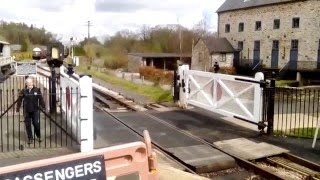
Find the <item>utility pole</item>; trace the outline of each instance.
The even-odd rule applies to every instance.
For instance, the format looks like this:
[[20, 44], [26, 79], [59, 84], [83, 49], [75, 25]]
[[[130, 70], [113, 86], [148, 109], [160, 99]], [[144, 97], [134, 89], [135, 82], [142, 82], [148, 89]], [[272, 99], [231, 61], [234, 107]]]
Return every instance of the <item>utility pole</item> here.
[[88, 37], [88, 41], [89, 43], [90, 35], [90, 26], [92, 26], [91, 21], [87, 21], [88, 32], [88, 36], [87, 39]]
[[179, 16], [177, 20], [178, 21], [178, 25], [179, 35], [179, 42], [180, 56], [180, 64], [182, 61], [182, 36], [181, 27], [179, 21]]

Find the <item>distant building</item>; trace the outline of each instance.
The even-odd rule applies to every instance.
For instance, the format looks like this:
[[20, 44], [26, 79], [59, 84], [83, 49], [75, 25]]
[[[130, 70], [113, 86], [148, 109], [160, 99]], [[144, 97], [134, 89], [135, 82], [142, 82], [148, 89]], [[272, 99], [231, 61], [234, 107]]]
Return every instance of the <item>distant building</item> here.
[[235, 50], [226, 38], [210, 38], [202, 39], [200, 38], [195, 44], [192, 51], [192, 57], [191, 66], [193, 70], [208, 71], [212, 68], [215, 62], [218, 62], [219, 66], [222, 67], [231, 67], [233, 66], [234, 54]]
[[147, 66], [170, 71], [174, 71], [179, 62], [181, 56], [182, 63], [185, 63], [190, 65], [191, 59], [191, 55], [182, 55], [171, 53], [128, 53], [128, 72], [133, 72], [138, 73], [140, 67]]
[[22, 47], [20, 44], [11, 44], [10, 47], [12, 51], [13, 52], [17, 51], [21, 51]]
[[252, 66], [257, 66], [260, 62], [266, 68], [273, 68], [278, 69], [285, 68], [297, 70], [311, 70], [320, 69], [320, 0], [226, 0], [217, 11], [218, 15], [218, 36], [221, 38], [227, 38], [234, 48], [240, 50], [240, 55], [234, 58], [241, 64], [248, 63]]

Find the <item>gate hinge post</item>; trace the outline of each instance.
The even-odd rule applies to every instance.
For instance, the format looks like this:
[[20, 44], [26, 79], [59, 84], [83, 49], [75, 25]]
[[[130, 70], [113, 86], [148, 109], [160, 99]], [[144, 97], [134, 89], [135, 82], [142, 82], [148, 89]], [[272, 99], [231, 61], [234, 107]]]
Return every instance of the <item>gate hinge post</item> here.
[[268, 99], [267, 116], [268, 127], [267, 128], [267, 133], [268, 135], [272, 135], [273, 134], [274, 122], [274, 111], [275, 95], [275, 74], [273, 71], [272, 76], [272, 78], [270, 83], [270, 87], [269, 89], [270, 93], [268, 97], [270, 99]]

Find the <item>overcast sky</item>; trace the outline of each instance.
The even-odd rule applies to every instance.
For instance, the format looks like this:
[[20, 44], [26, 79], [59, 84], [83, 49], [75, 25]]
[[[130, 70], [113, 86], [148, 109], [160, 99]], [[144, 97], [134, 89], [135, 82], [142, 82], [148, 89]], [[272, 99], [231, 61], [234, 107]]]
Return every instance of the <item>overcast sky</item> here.
[[169, 24], [177, 24], [179, 18], [179, 23], [186, 27], [190, 28], [202, 19], [204, 13], [210, 18], [211, 30], [215, 31], [217, 26], [217, 16], [215, 12], [224, 1], [224, 0], [136, 0], [47, 0], [0, 0], [1, 4], [0, 9], [0, 16], [4, 21], [24, 22], [28, 24], [33, 24], [37, 27], [44, 27], [48, 30], [63, 37], [64, 40], [68, 39], [73, 36], [80, 40], [87, 36], [87, 29], [86, 24], [89, 19], [92, 23], [91, 30], [91, 36], [96, 36], [101, 37], [107, 35], [111, 35], [120, 30], [125, 29], [136, 30], [143, 25], [147, 25], [151, 26]]

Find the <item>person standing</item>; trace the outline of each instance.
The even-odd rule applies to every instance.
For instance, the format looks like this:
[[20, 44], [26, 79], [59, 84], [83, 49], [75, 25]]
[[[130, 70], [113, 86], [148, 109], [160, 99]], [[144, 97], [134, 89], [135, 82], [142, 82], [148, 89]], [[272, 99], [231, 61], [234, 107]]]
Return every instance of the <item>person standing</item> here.
[[214, 66], [214, 72], [217, 73], [218, 73], [219, 69], [220, 71], [220, 67], [217, 61], [216, 63], [215, 61]]
[[33, 141], [32, 127], [31, 124], [32, 124], [34, 128], [34, 132], [36, 136], [38, 141], [41, 142], [40, 126], [39, 119], [39, 107], [43, 109], [45, 109], [45, 104], [41, 93], [40, 88], [35, 87], [34, 84], [33, 79], [28, 77], [26, 80], [26, 84], [25, 88], [20, 91], [19, 96], [17, 103], [17, 107], [16, 111], [19, 112], [23, 100], [23, 106], [25, 123], [28, 139], [28, 144], [31, 144]]

